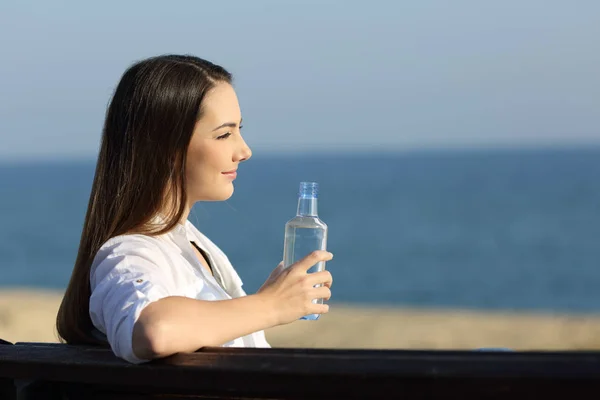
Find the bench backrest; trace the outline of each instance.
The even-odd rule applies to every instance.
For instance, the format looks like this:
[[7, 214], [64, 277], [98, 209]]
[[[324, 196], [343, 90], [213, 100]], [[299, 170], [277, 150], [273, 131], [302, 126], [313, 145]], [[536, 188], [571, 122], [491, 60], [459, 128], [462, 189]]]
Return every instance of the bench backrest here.
[[0, 378], [5, 390], [11, 385], [22, 391], [46, 391], [47, 397], [70, 393], [72, 398], [109, 398], [116, 399], [159, 398], [226, 398], [313, 399], [364, 398], [370, 399], [403, 397], [454, 398], [495, 398], [529, 394], [535, 397], [561, 394], [576, 398], [590, 390], [600, 394], [600, 352], [490, 352], [456, 351], [292, 349], [206, 348], [194, 353], [184, 353], [139, 365], [133, 365], [117, 358], [106, 348], [40, 343], [0, 344]]

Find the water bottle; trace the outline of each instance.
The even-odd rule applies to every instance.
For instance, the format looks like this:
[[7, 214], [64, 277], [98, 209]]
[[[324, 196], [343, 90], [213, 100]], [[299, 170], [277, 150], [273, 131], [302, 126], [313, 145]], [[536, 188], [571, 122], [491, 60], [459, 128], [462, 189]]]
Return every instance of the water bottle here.
[[[327, 236], [327, 226], [318, 216], [317, 206], [318, 186], [317, 182], [301, 182], [299, 187], [297, 213], [295, 217], [286, 223], [285, 228], [284, 250], [283, 259], [286, 268], [303, 258], [315, 250], [326, 250]], [[325, 262], [323, 261], [308, 269], [308, 273], [323, 271], [325, 268]], [[299, 318], [305, 320], [317, 320], [321, 314], [311, 314]], [[316, 304], [323, 304], [323, 298], [312, 300]], [[319, 283], [316, 287], [321, 286]]]

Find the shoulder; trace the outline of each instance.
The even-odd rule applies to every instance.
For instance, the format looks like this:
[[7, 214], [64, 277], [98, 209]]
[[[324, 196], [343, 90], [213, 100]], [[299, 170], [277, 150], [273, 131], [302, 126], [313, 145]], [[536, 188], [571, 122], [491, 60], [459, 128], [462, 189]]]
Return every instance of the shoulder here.
[[108, 240], [102, 245], [98, 251], [99, 255], [101, 253], [123, 254], [132, 252], [143, 249], [156, 251], [160, 250], [160, 241], [158, 237], [140, 234], [126, 234], [124, 235], [116, 236]]
[[112, 274], [120, 274], [140, 270], [150, 271], [159, 269], [158, 265], [164, 264], [166, 260], [165, 256], [166, 252], [164, 242], [158, 237], [140, 234], [127, 234], [114, 237], [106, 241], [100, 248], [95, 255], [91, 265], [90, 275], [93, 283], [95, 277], [100, 278]]

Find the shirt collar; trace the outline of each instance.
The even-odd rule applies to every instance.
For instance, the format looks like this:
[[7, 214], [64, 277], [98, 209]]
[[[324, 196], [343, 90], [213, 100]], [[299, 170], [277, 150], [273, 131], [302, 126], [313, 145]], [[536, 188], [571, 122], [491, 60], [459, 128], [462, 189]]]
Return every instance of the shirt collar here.
[[[190, 221], [186, 219], [184, 222], [178, 222], [174, 227], [169, 233], [171, 233], [175, 235], [184, 237], [188, 237], [190, 233], [189, 227]], [[160, 225], [158, 224], [163, 224], [167, 222], [167, 218], [162, 214], [158, 213], [150, 219], [150, 223]]]
[[[199, 246], [208, 246], [214, 250], [212, 257], [215, 258], [219, 258], [219, 264], [225, 259], [226, 264], [223, 268], [219, 267], [219, 272], [222, 276], [225, 287], [231, 292], [242, 286], [243, 282], [233, 267], [229, 262], [227, 258], [216, 245], [213, 244], [198, 231], [189, 220], [186, 219], [183, 223], [179, 223], [167, 234], [171, 234], [176, 239], [182, 239], [189, 242], [191, 240], [196, 241]], [[150, 220], [158, 224], [166, 222], [166, 218], [163, 214], [158, 214]], [[211, 255], [211, 251], [208, 250], [209, 256]]]

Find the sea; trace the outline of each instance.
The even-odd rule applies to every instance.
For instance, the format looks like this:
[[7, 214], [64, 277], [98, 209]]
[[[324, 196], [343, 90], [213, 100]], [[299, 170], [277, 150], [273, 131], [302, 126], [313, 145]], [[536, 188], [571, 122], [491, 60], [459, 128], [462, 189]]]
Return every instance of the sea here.
[[[319, 182], [319, 216], [329, 226], [328, 248], [335, 256], [327, 265], [334, 278], [331, 302], [408, 307], [555, 312], [600, 312], [600, 147], [569, 149], [503, 149], [369, 153], [259, 154], [240, 166], [233, 196], [225, 202], [196, 203], [189, 220], [225, 251], [244, 282], [246, 293], [256, 291], [283, 257], [284, 224], [296, 214], [298, 185], [302, 181]], [[28, 287], [63, 290], [67, 285], [76, 255], [95, 168], [95, 161], [0, 162], [0, 288]]]

